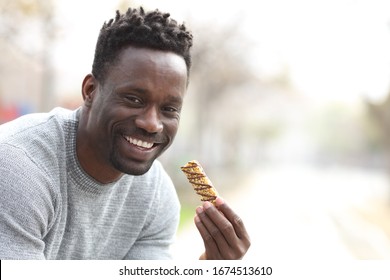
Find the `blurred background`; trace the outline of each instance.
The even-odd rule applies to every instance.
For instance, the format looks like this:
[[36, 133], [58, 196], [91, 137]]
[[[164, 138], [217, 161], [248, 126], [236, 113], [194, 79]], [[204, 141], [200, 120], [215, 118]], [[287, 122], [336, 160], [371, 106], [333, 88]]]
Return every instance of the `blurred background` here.
[[179, 132], [172, 147], [161, 159], [176, 185], [182, 205], [182, 218], [174, 251], [177, 259], [195, 259], [202, 253], [202, 242], [193, 224], [194, 210], [200, 202], [178, 167], [195, 158], [201, 162], [219, 192], [243, 219], [251, 236], [252, 246], [245, 258], [390, 259], [390, 2], [371, 0], [290, 1], [286, 0], [196, 1], [133, 1], [119, 0], [103, 1], [81, 0], [0, 0], [0, 124], [27, 113], [47, 111], [56, 106], [74, 109], [81, 105], [81, 83], [85, 75], [90, 72], [97, 36], [102, 24], [114, 16], [116, 8], [123, 11], [130, 6], [167, 11], [180, 22], [184, 21], [194, 34], [193, 67]]

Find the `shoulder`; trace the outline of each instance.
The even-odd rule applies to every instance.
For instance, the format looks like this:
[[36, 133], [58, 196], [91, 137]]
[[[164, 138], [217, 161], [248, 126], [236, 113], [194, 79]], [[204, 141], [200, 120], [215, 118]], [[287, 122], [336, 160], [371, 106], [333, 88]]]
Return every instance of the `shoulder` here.
[[139, 177], [140, 180], [142, 180], [147, 183], [153, 185], [154, 190], [155, 189], [161, 189], [161, 191], [166, 191], [171, 192], [175, 190], [173, 183], [170, 176], [168, 174], [161, 163], [157, 160], [155, 160], [152, 166], [148, 172], [142, 176]]
[[53, 196], [52, 179], [41, 167], [36, 161], [37, 160], [30, 156], [22, 149], [4, 143], [0, 143], [0, 188], [3, 192], [7, 191], [16, 195], [25, 196], [29, 197], [33, 199], [43, 194], [47, 193], [47, 195], [51, 197]]
[[163, 166], [160, 161], [156, 160], [155, 160], [150, 169], [145, 175], [145, 177], [152, 178], [162, 179], [166, 179], [170, 177], [169, 176], [166, 172]]
[[57, 131], [66, 126], [66, 122], [76, 122], [76, 112], [61, 108], [56, 108], [51, 111], [47, 113], [39, 113], [27, 114], [7, 123], [0, 125], [0, 142], [10, 142], [16, 138], [23, 137], [28, 137], [32, 138], [38, 135], [51, 135], [57, 133]]
[[[0, 126], [0, 160], [10, 168], [19, 168], [21, 162], [25, 166], [24, 171], [34, 170], [34, 166], [37, 166], [51, 175], [65, 160], [66, 149], [67, 147], [66, 141], [72, 134], [71, 132], [76, 130], [75, 112], [60, 108], [57, 108], [48, 113], [39, 113], [26, 115]], [[12, 155], [6, 157], [5, 154]]]
[[[18, 207], [18, 203], [23, 199], [23, 205], [32, 207], [39, 211], [46, 212], [45, 216], [50, 216], [58, 198], [60, 190], [58, 186], [58, 180], [60, 169], [63, 165], [65, 161], [65, 152], [60, 151], [65, 149], [64, 140], [59, 135], [52, 131], [54, 127], [64, 118], [60, 115], [67, 111], [57, 109], [49, 113], [43, 113], [26, 115], [9, 123], [0, 126], [0, 192], [8, 197], [8, 203], [17, 203], [13, 206]], [[31, 207], [28, 211], [32, 211]]]
[[[166, 171], [161, 163], [156, 159], [148, 172], [141, 176], [134, 177], [133, 185], [142, 185], [142, 190], [139, 194], [147, 195], [147, 199], [153, 198], [153, 203], [167, 203], [171, 205], [175, 205], [176, 208], [179, 203], [175, 187], [170, 177]], [[137, 191], [141, 188], [136, 187]]]
[[156, 160], [151, 169], [151, 172], [155, 174], [156, 181], [155, 182], [157, 189], [157, 193], [158, 199], [160, 203], [158, 207], [161, 208], [165, 208], [161, 211], [167, 213], [170, 211], [177, 212], [180, 207], [178, 196], [173, 181], [160, 162]]

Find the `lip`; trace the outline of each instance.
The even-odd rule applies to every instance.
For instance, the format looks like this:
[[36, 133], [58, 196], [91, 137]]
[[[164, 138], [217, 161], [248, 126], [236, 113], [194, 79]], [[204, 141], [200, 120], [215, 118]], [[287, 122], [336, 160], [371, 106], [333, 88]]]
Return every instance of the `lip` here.
[[124, 135], [122, 135], [125, 143], [126, 144], [125, 149], [126, 153], [130, 155], [128, 156], [137, 160], [144, 161], [145, 161], [149, 160], [154, 154], [155, 150], [156, 150], [160, 143], [156, 142], [153, 142], [149, 140], [147, 142], [145, 139], [141, 139], [136, 137], [132, 137]]
[[139, 138], [123, 135], [123, 136], [129, 143], [134, 145], [140, 148], [149, 149], [151, 149], [154, 145], [155, 143], [151, 141], [145, 141]]

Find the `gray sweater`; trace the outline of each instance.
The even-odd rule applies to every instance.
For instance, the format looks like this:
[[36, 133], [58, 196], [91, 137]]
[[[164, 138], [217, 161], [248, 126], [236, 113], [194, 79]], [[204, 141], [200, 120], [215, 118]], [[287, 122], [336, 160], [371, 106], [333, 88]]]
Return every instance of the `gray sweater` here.
[[79, 164], [76, 154], [76, 144], [77, 112], [58, 108], [49, 113], [33, 114], [24, 116], [16, 120], [0, 126], [0, 259], [170, 259], [169, 247], [173, 241], [179, 220], [179, 201], [172, 182], [157, 160], [150, 169], [145, 175], [139, 176], [124, 175], [116, 182], [104, 185], [97, 182], [83, 171]]

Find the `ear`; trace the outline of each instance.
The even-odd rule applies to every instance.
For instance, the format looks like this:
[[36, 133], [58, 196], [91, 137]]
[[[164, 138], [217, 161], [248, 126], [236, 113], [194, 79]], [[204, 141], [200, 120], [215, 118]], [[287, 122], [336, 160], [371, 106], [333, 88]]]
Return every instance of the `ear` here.
[[82, 83], [82, 95], [84, 102], [84, 104], [88, 107], [90, 107], [92, 103], [94, 97], [96, 93], [97, 87], [97, 81], [93, 75], [92, 74], [88, 74], [84, 79]]

